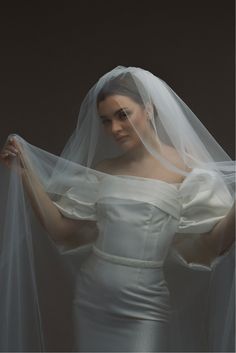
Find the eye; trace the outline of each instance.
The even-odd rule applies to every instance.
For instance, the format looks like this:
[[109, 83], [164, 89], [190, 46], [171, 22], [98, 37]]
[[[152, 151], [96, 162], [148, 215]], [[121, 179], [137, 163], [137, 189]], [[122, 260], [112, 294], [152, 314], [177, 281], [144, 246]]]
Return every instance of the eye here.
[[108, 125], [110, 123], [110, 119], [104, 119], [106, 118], [102, 119], [102, 124], [104, 125]]
[[119, 118], [122, 120], [126, 120], [127, 119], [129, 114], [131, 114], [127, 111], [120, 111], [119, 114]]

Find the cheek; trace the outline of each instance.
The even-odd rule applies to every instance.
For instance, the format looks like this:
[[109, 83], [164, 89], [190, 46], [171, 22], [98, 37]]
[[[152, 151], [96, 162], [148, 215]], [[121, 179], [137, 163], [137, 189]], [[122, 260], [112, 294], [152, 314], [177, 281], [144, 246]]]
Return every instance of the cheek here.
[[102, 128], [105, 134], [108, 135], [111, 133], [111, 129], [109, 125], [103, 125]]
[[145, 117], [143, 113], [137, 113], [131, 117], [130, 120], [129, 125], [131, 130], [135, 133], [136, 133], [135, 129], [136, 130], [138, 131], [136, 132], [141, 132], [146, 129], [147, 125], [147, 123]]

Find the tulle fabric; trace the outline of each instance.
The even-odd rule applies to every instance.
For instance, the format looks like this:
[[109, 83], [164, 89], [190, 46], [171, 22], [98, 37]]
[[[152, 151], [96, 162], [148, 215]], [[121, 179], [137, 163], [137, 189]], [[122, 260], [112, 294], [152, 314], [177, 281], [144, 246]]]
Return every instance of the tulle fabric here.
[[[96, 204], [100, 192], [99, 183], [107, 174], [94, 169], [97, 163], [107, 158], [113, 158], [121, 153], [112, 139], [105, 135], [98, 116], [97, 99], [102, 89], [106, 91], [112, 88], [113, 79], [131, 80], [148, 112], [152, 128], [150, 134], [146, 134], [130, 118], [130, 122], [145, 147], [164, 167], [185, 177], [183, 184], [170, 183], [172, 188], [177, 189], [179, 209], [179, 222], [175, 238], [165, 261], [165, 271], [172, 297], [172, 309], [170, 351], [234, 351], [234, 246], [222, 255], [222, 238], [218, 241], [218, 255], [212, 260], [207, 253], [203, 256], [198, 252], [197, 239], [203, 233], [209, 232], [215, 224], [226, 216], [232, 206], [234, 199], [235, 165], [194, 114], [172, 90], [167, 84], [147, 71], [136, 68], [117, 67], [102, 77], [90, 90], [82, 103], [76, 128], [60, 156], [55, 156], [28, 143], [19, 136], [13, 135], [20, 145], [25, 156], [25, 168], [43, 218], [47, 219], [47, 212], [42, 206], [33, 181], [36, 177], [42, 188], [65, 216], [74, 219], [83, 220], [73, 241], [62, 243], [53, 241], [35, 216], [22, 182], [18, 160], [14, 160], [14, 166], [9, 170], [0, 164], [1, 184], [0, 219], [0, 351], [70, 351], [75, 349], [75, 338], [72, 305], [76, 273], [85, 259], [91, 254], [94, 238], [97, 234], [96, 223]], [[163, 156], [162, 147], [166, 145], [175, 148], [187, 168], [183, 169]], [[147, 195], [144, 176], [144, 183], [140, 191]], [[187, 261], [188, 253], [193, 257], [193, 261]], [[81, 245], [81, 238], [85, 239], [86, 245]], [[173, 212], [170, 203], [168, 213]], [[117, 197], [110, 202], [119, 202]], [[130, 175], [131, 180], [138, 176]]]

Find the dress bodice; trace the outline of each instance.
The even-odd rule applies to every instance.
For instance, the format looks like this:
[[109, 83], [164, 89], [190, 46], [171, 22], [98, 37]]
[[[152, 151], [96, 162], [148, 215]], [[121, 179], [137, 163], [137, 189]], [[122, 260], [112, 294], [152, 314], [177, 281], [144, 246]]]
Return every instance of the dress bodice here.
[[64, 215], [69, 218], [96, 221], [99, 232], [95, 245], [97, 249], [107, 254], [114, 256], [144, 261], [163, 262], [168, 252], [174, 236], [180, 234], [191, 235], [209, 232], [217, 222], [225, 216], [232, 204], [232, 198], [228, 191], [222, 188], [221, 180], [217, 179], [215, 173], [195, 168], [181, 184], [171, 184], [160, 180], [124, 175], [111, 175], [95, 171], [79, 178], [77, 184], [69, 189], [55, 204]]
[[170, 184], [156, 180], [146, 179], [145, 182], [139, 178], [116, 176], [118, 177], [104, 177], [100, 184], [96, 209], [99, 234], [95, 246], [104, 252], [114, 255], [119, 256], [147, 261], [163, 261], [168, 251], [169, 246], [177, 229], [180, 212], [180, 204], [178, 198], [178, 191], [176, 187]]
[[[171, 323], [171, 332], [176, 332], [176, 339], [178, 343], [180, 323], [188, 331], [189, 320], [185, 312], [197, 297], [193, 322], [203, 325], [202, 302], [199, 296], [199, 285], [205, 297], [206, 278], [205, 274], [211, 271], [195, 256], [196, 262], [188, 264], [181, 250], [171, 252], [174, 237], [186, 237], [189, 250], [189, 241], [197, 235], [209, 231], [228, 211], [232, 204], [232, 199], [214, 174], [201, 170], [193, 170], [181, 184], [170, 184], [163, 181], [125, 175], [113, 176], [103, 173], [91, 172], [80, 177], [55, 204], [64, 216], [77, 220], [87, 220], [96, 222], [99, 232], [95, 242], [63, 253], [70, 257], [77, 279], [74, 302], [78, 310], [78, 340], [81, 347], [87, 346], [91, 339], [86, 340], [87, 332], [94, 332], [97, 350], [97, 342], [109, 342], [111, 329], [114, 328], [114, 338], [121, 337], [120, 342], [125, 342], [123, 333], [137, 334], [133, 340], [138, 343], [138, 349], [143, 339], [143, 333], [149, 325], [155, 325], [154, 332], [149, 341], [154, 342], [153, 337], [160, 342], [165, 335], [159, 326]], [[85, 222], [84, 232], [88, 233], [91, 222]], [[175, 256], [166, 256], [169, 251]], [[199, 273], [204, 275], [199, 282]], [[189, 271], [190, 267], [198, 271]], [[139, 331], [139, 323], [143, 324]], [[105, 337], [101, 340], [101, 332]], [[78, 227], [83, 223], [79, 222]]]

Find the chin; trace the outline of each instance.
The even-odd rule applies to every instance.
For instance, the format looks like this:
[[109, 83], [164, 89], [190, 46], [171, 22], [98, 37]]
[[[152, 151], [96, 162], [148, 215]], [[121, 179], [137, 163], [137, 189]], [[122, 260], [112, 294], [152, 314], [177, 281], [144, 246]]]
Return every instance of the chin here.
[[121, 144], [119, 144], [120, 147], [123, 151], [128, 152], [136, 149], [139, 145], [139, 144], [133, 141], [127, 141]]

